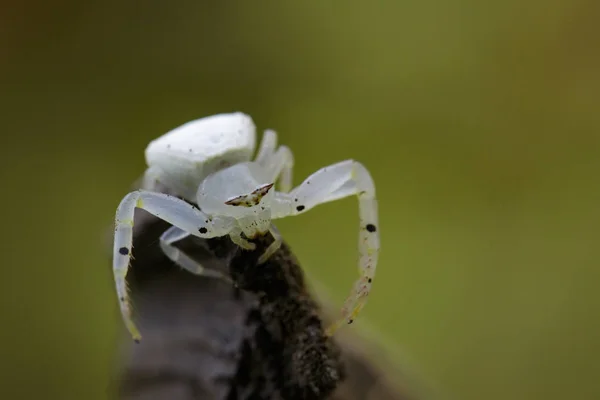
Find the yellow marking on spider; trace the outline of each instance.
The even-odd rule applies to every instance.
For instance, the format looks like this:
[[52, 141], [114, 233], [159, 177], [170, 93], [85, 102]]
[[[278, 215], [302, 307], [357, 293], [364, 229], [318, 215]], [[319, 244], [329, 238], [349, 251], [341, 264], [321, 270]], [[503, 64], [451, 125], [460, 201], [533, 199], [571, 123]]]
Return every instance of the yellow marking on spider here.
[[363, 303], [359, 303], [354, 309], [350, 316], [351, 319], [353, 320], [359, 314], [362, 309], [364, 305]]
[[[134, 341], [139, 342], [141, 341], [141, 335], [138, 329], [131, 319], [127, 318], [125, 322], [127, 330], [129, 331]], [[131, 310], [129, 313], [131, 314]]]
[[329, 337], [333, 335], [340, 327], [342, 325], [342, 321], [340, 320], [338, 321], [337, 321], [328, 327], [325, 332], [325, 335]]
[[115, 270], [115, 273], [118, 278], [124, 278], [127, 274], [127, 269], [124, 268], [122, 269]]

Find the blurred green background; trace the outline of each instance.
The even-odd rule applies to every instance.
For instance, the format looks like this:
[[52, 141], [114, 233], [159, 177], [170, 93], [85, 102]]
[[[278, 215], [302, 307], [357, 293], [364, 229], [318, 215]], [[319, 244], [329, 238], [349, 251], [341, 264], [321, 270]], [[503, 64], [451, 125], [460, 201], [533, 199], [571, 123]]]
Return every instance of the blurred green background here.
[[[274, 128], [296, 154], [296, 184], [318, 168], [349, 157], [366, 163], [377, 183], [381, 219], [382, 251], [372, 298], [353, 329], [370, 332], [395, 355], [399, 365], [413, 370], [444, 399], [600, 399], [600, 293], [597, 289], [600, 278], [600, 157], [600, 3], [596, 0], [413, 1], [162, 2], [41, 0], [0, 3], [0, 73], [2, 208], [3, 212], [0, 353], [0, 398], [107, 399], [120, 323], [104, 235], [119, 201], [144, 168], [143, 151], [148, 141], [184, 122], [210, 114], [240, 110], [252, 115], [259, 129]], [[357, 209], [355, 199], [348, 199], [277, 224], [314, 281], [326, 286], [337, 303], [341, 303], [356, 276]]]

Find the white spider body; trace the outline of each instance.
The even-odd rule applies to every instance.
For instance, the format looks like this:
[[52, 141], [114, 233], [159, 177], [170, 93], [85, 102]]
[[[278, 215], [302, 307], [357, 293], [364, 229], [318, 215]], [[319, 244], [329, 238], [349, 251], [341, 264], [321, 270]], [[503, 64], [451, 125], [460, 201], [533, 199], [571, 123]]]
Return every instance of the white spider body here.
[[[273, 185], [272, 176], [259, 164], [255, 162], [243, 162], [218, 171], [208, 176], [200, 185], [197, 192], [197, 204], [201, 205], [202, 211], [211, 216], [219, 215], [231, 217], [237, 221], [238, 226], [247, 238], [251, 239], [260, 234], [264, 234], [269, 231], [271, 223], [271, 210], [270, 205], [275, 191], [270, 189]], [[242, 194], [248, 194], [261, 189], [265, 192], [260, 198], [254, 197], [249, 200], [259, 201], [261, 206], [250, 206], [243, 204], [236, 206], [227, 203], [233, 201]]]
[[[259, 264], [264, 262], [280, 247], [282, 239], [271, 220], [303, 213], [320, 204], [355, 195], [359, 201], [359, 268], [360, 276], [342, 309], [342, 315], [329, 330], [330, 335], [343, 322], [350, 324], [365, 304], [375, 272], [379, 249], [378, 215], [374, 184], [370, 175], [363, 165], [353, 160], [346, 160], [318, 170], [297, 187], [291, 190], [293, 158], [290, 148], [278, 145], [275, 131], [265, 130], [256, 158], [250, 160], [255, 148], [256, 136], [254, 123], [250, 117], [239, 112], [203, 118], [180, 126], [150, 143], [146, 150], [147, 169], [144, 189], [127, 194], [120, 203], [116, 214], [113, 268], [121, 309], [126, 326], [137, 342], [141, 337], [132, 320], [125, 280], [132, 250], [133, 219], [135, 208], [142, 208], [173, 225], [160, 238], [161, 248], [168, 257], [183, 268], [195, 274], [228, 279], [216, 271], [203, 268], [200, 264], [175, 247], [174, 243], [190, 235], [205, 238], [229, 236], [233, 242], [245, 249], [252, 250], [257, 246], [247, 240], [270, 232], [275, 240], [258, 259]], [[152, 190], [155, 182], [159, 182], [184, 200]], [[190, 203], [197, 203], [199, 209]]]
[[145, 175], [145, 187], [152, 188], [152, 181], [159, 181], [178, 192], [181, 196], [190, 201], [195, 201], [195, 195], [199, 185], [205, 177], [222, 168], [246, 161], [250, 161], [256, 146], [256, 126], [250, 117], [242, 113], [220, 114], [199, 119], [186, 123], [168, 132], [155, 140], [150, 142], [145, 151], [146, 162], [149, 167]]

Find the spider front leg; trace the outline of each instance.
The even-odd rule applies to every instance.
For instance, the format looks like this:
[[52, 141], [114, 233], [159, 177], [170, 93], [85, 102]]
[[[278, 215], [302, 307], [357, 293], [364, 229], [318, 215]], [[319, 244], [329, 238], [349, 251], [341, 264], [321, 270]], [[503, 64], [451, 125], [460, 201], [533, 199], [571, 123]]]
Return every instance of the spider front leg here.
[[181, 250], [174, 246], [173, 244], [190, 236], [189, 233], [177, 227], [172, 226], [160, 236], [160, 246], [164, 254], [172, 261], [192, 274], [208, 277], [223, 279], [227, 281], [231, 281], [228, 277], [217, 271], [205, 268], [198, 262], [190, 257]]
[[319, 204], [329, 202], [353, 195], [358, 195], [360, 224], [359, 229], [359, 279], [355, 282], [353, 290], [345, 302], [341, 312], [341, 318], [335, 321], [327, 331], [329, 335], [333, 334], [339, 327], [343, 323], [351, 324], [364, 306], [370, 291], [376, 268], [380, 244], [378, 228], [378, 211], [374, 183], [367, 169], [361, 164], [353, 160], [347, 160], [321, 169], [310, 176], [299, 186], [294, 189], [288, 194], [276, 192], [272, 207], [272, 218], [280, 218], [305, 212]]
[[141, 336], [131, 317], [131, 308], [126, 283], [126, 278], [132, 251], [132, 238], [135, 208], [141, 208], [190, 234], [203, 238], [223, 236], [229, 233], [235, 221], [224, 218], [216, 218], [212, 219], [195, 207], [181, 199], [169, 195], [141, 190], [137, 190], [126, 195], [118, 206], [116, 214], [113, 259], [113, 269], [118, 297], [121, 311], [125, 325], [135, 341], [139, 341]]

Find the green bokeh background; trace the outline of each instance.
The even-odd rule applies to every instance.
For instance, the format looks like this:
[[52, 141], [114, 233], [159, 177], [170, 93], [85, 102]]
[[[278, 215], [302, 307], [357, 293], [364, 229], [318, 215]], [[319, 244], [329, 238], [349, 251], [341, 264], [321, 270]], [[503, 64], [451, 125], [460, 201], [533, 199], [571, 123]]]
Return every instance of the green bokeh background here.
[[[409, 1], [220, 1], [148, 2], [40, 0], [12, 4], [0, 2], [0, 78], [3, 275], [0, 281], [0, 398], [107, 399], [120, 323], [104, 237], [120, 199], [144, 169], [143, 149], [149, 140], [186, 121], [210, 114], [240, 110], [252, 115], [260, 129], [275, 128], [296, 154], [295, 183], [320, 167], [349, 157], [366, 163], [376, 181], [380, 206], [382, 251], [372, 298], [353, 329], [372, 333], [402, 367], [416, 372], [443, 399], [600, 399], [600, 291], [600, 185], [598, 180], [600, 169], [600, 4], [597, 0]], [[357, 213], [355, 199], [348, 199], [277, 224], [314, 281], [326, 286], [335, 302], [341, 303], [356, 275]]]

